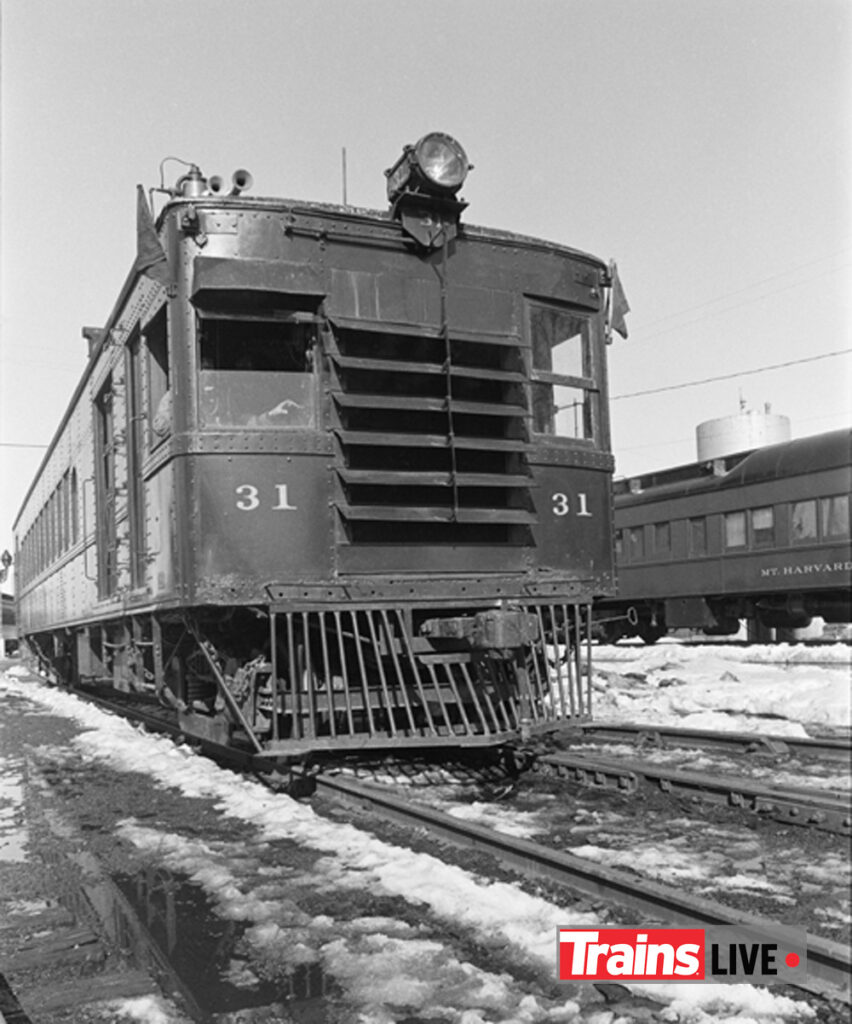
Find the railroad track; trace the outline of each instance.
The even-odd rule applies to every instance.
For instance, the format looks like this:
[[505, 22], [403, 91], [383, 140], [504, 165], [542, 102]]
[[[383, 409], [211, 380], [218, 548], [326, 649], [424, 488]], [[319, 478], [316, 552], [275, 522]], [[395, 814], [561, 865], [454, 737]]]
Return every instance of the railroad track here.
[[[632, 909], [652, 919], [675, 925], [694, 927], [725, 926], [753, 929], [759, 933], [772, 934], [782, 927], [779, 923], [729, 908], [706, 899], [678, 892], [670, 886], [661, 884], [523, 839], [507, 835], [389, 793], [376, 786], [341, 776], [321, 775], [316, 778], [317, 791], [325, 796], [378, 815], [408, 828], [425, 830], [435, 838], [492, 855], [500, 863], [525, 877], [546, 879], [586, 895]], [[848, 946], [817, 936], [807, 935], [807, 980], [798, 986], [809, 993], [846, 1002], [852, 1001], [852, 960]]]
[[840, 762], [848, 766], [852, 760], [852, 741], [848, 738], [823, 738], [764, 735], [745, 732], [724, 732], [642, 724], [602, 724], [590, 723], [572, 727], [567, 736], [569, 741], [601, 743], [632, 743], [641, 747], [680, 747], [723, 750], [727, 753], [742, 753], [796, 757]]
[[[769, 786], [740, 778], [666, 768], [644, 762], [607, 759], [567, 753], [539, 755], [532, 762], [535, 771], [548, 771], [586, 786], [614, 789], [626, 795], [637, 792], [641, 786], [653, 786], [665, 793], [724, 803], [729, 806], [760, 813], [787, 823], [810, 827], [848, 836], [852, 834], [852, 811], [849, 794], [823, 790], [793, 789], [789, 787]], [[156, 731], [179, 737], [180, 732], [172, 712], [130, 695], [105, 697], [76, 690], [80, 695], [104, 708], [140, 723]], [[193, 738], [193, 745], [216, 760], [240, 768], [277, 774], [274, 759], [268, 761], [248, 750], [244, 752], [209, 741]], [[295, 793], [300, 794], [312, 784], [296, 773], [291, 780]]]
[[852, 797], [847, 793], [823, 789], [769, 785], [735, 776], [726, 776], [713, 772], [699, 772], [661, 766], [648, 762], [621, 758], [615, 759], [565, 753], [543, 756], [536, 759], [533, 770], [554, 773], [560, 777], [585, 786], [613, 789], [627, 795], [635, 793], [645, 785], [671, 795], [711, 801], [762, 814], [785, 823], [810, 827], [846, 836], [852, 835]]
[[[423, 829], [437, 838], [493, 855], [498, 862], [526, 877], [543, 878], [595, 898], [637, 911], [653, 919], [682, 926], [739, 926], [770, 934], [782, 927], [778, 923], [723, 906], [703, 898], [677, 892], [667, 886], [526, 840], [507, 835], [394, 795], [374, 785], [331, 774], [317, 774], [306, 779], [305, 793], [315, 789], [321, 794], [367, 810], [409, 828]], [[819, 936], [807, 935], [807, 980], [799, 985], [803, 991], [848, 1003], [852, 1001], [852, 957], [847, 946]], [[180, 731], [170, 712], [133, 697], [107, 700], [94, 694], [78, 694], [96, 704], [162, 733], [178, 736]], [[263, 761], [250, 751], [240, 752], [214, 743], [195, 744], [207, 755], [232, 766], [263, 772]], [[267, 767], [276, 783], [284, 780], [276, 775], [273, 761]]]

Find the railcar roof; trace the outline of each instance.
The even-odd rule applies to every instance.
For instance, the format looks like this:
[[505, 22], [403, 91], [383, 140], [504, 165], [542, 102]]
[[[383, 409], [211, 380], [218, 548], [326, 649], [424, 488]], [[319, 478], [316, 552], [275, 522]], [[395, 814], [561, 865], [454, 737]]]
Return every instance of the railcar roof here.
[[621, 506], [636, 505], [661, 499], [736, 488], [751, 484], [839, 468], [852, 465], [852, 428], [843, 429], [767, 446], [745, 454], [738, 463], [722, 475], [709, 475], [708, 467], [713, 463], [694, 463], [695, 478], [651, 486], [641, 490], [617, 495], [617, 503]]
[[[379, 210], [358, 206], [285, 198], [240, 195], [236, 196], [216, 196], [182, 197], [168, 201], [158, 217], [158, 226], [167, 210], [177, 205], [187, 204], [222, 209], [257, 209], [276, 210], [335, 217], [342, 219], [355, 219], [384, 222], [390, 226], [398, 224], [389, 209]], [[458, 227], [461, 235], [491, 241], [504, 242], [509, 245], [543, 249], [592, 262], [602, 267], [606, 266], [605, 261], [591, 253], [557, 242], [507, 230], [472, 224], [462, 217]]]

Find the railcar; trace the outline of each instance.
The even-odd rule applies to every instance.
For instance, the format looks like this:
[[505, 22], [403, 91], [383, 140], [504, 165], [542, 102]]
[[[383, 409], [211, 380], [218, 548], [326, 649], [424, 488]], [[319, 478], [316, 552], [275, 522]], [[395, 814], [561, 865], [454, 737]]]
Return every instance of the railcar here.
[[468, 225], [459, 191], [469, 168], [463, 148], [449, 136], [434, 132], [407, 148], [387, 174], [388, 210], [249, 196], [251, 175], [238, 170], [230, 187], [190, 164], [172, 188], [138, 189], [138, 257], [103, 329], [83, 329], [91, 348], [86, 369], [16, 521], [19, 620], [22, 636], [46, 673], [65, 683], [118, 691], [170, 707], [188, 738], [284, 762], [351, 750], [499, 746], [590, 714], [587, 661], [591, 601], [613, 591], [610, 452], [606, 368], [615, 267], [577, 250], [512, 233]]
[[852, 621], [850, 522], [850, 491], [852, 487], [852, 432], [846, 429], [777, 444], [703, 463], [697, 463], [614, 483], [615, 533], [618, 581], [617, 598], [600, 600], [595, 612], [597, 634], [609, 642], [633, 635], [653, 643], [669, 630], [692, 629], [711, 635], [737, 634], [744, 619], [753, 638], [771, 638], [770, 630], [788, 631], [808, 626], [815, 615], [831, 623]]

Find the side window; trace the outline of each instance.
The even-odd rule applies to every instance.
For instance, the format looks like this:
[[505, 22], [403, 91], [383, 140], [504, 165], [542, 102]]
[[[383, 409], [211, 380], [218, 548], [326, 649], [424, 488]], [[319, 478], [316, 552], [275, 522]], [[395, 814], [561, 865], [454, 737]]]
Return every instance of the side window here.
[[241, 426], [253, 429], [313, 428], [316, 422], [315, 392], [313, 371], [316, 331], [313, 323], [232, 318], [205, 314], [199, 317], [199, 411], [199, 422], [202, 427], [211, 428]]
[[695, 556], [706, 555], [707, 551], [707, 544], [706, 521], [706, 517], [696, 517], [690, 519], [688, 523], [688, 546], [689, 554]]
[[574, 439], [594, 440], [596, 434], [597, 406], [597, 387], [593, 377], [591, 323], [589, 319], [571, 311], [537, 304], [529, 304], [529, 325], [532, 354], [531, 389], [533, 429], [536, 433]]
[[849, 495], [840, 495], [820, 500], [820, 516], [821, 534], [824, 539], [850, 537]]
[[615, 558], [617, 562], [622, 560], [625, 554], [624, 543], [624, 537], [622, 529], [616, 529], [614, 535], [614, 540]]
[[751, 510], [752, 547], [757, 548], [773, 547], [775, 543], [774, 518], [774, 511], [772, 507], [762, 507]]
[[726, 549], [742, 548], [746, 546], [746, 519], [745, 512], [735, 512], [731, 513], [727, 513], [724, 518], [725, 530], [725, 545]]
[[71, 539], [73, 544], [76, 544], [79, 539], [79, 519], [78, 496], [78, 481], [76, 469], [72, 469], [70, 483], [71, 517]]
[[628, 549], [630, 562], [641, 561], [644, 557], [644, 527], [636, 527], [628, 529]]
[[815, 500], [808, 500], [793, 503], [791, 511], [791, 535], [793, 543], [810, 541], [817, 539], [817, 509]]
[[671, 552], [671, 525], [667, 522], [653, 524], [653, 533], [654, 553], [659, 556], [668, 556]]
[[168, 349], [167, 324], [167, 312], [164, 306], [150, 323], [144, 327], [142, 336], [145, 344], [148, 385], [148, 398], [149, 448], [157, 447], [173, 430], [172, 410], [172, 397]]

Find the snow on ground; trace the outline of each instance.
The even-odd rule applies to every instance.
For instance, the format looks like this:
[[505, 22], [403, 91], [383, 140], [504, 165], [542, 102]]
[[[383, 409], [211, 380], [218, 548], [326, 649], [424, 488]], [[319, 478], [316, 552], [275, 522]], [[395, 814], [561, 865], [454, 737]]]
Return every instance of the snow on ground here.
[[28, 837], [26, 830], [22, 825], [24, 814], [24, 792], [20, 766], [14, 762], [7, 760], [0, 760], [0, 861], [15, 862], [25, 862], [24, 848]]
[[[510, 961], [534, 969], [544, 979], [553, 979], [556, 926], [601, 923], [594, 914], [569, 913], [510, 884], [489, 882], [430, 856], [385, 843], [354, 827], [320, 818], [307, 806], [226, 771], [163, 738], [152, 737], [66, 693], [23, 678], [19, 669], [0, 677], [0, 691], [28, 697], [49, 712], [71, 718], [85, 729], [73, 743], [83, 757], [120, 771], [146, 773], [164, 787], [177, 788], [187, 796], [214, 798], [221, 813], [253, 826], [254, 833], [238, 844], [207, 846], [196, 837], [164, 833], [132, 819], [121, 824], [123, 837], [169, 866], [185, 872], [213, 898], [220, 914], [244, 921], [257, 956], [283, 965], [318, 961], [334, 977], [364, 1024], [390, 1024], [403, 1006], [406, 1013], [430, 1011], [462, 1024], [480, 1024], [485, 1021], [526, 1022], [571, 1020], [580, 1010], [570, 997], [561, 1002], [521, 992], [513, 978], [465, 963], [430, 933], [427, 917], [419, 928], [397, 919], [334, 920], [306, 915], [296, 905], [281, 899], [275, 883], [294, 880], [282, 865], [283, 875], [257, 884], [255, 844], [286, 839], [318, 853], [308, 881], [327, 890], [352, 890], [390, 895], [421, 907], [444, 927], [470, 931], [484, 947], [510, 952]], [[647, 996], [673, 1000], [666, 1019], [697, 1024], [704, 1021], [778, 1021], [813, 1017], [813, 1011], [805, 1004], [747, 985], [649, 986]], [[697, 667], [669, 650], [649, 651], [647, 657], [665, 655], [654, 668], [643, 662], [643, 673], [695, 675]], [[648, 694], [688, 686], [712, 686], [702, 662], [698, 684], [643, 685]], [[234, 963], [234, 976], [252, 978], [249, 965]]]
[[852, 695], [849, 647], [839, 644], [817, 649], [785, 644], [739, 648], [720, 645], [692, 646], [662, 643], [652, 646], [617, 645], [593, 647], [593, 718], [605, 722], [630, 722], [803, 737], [816, 727], [849, 728], [852, 724]]

